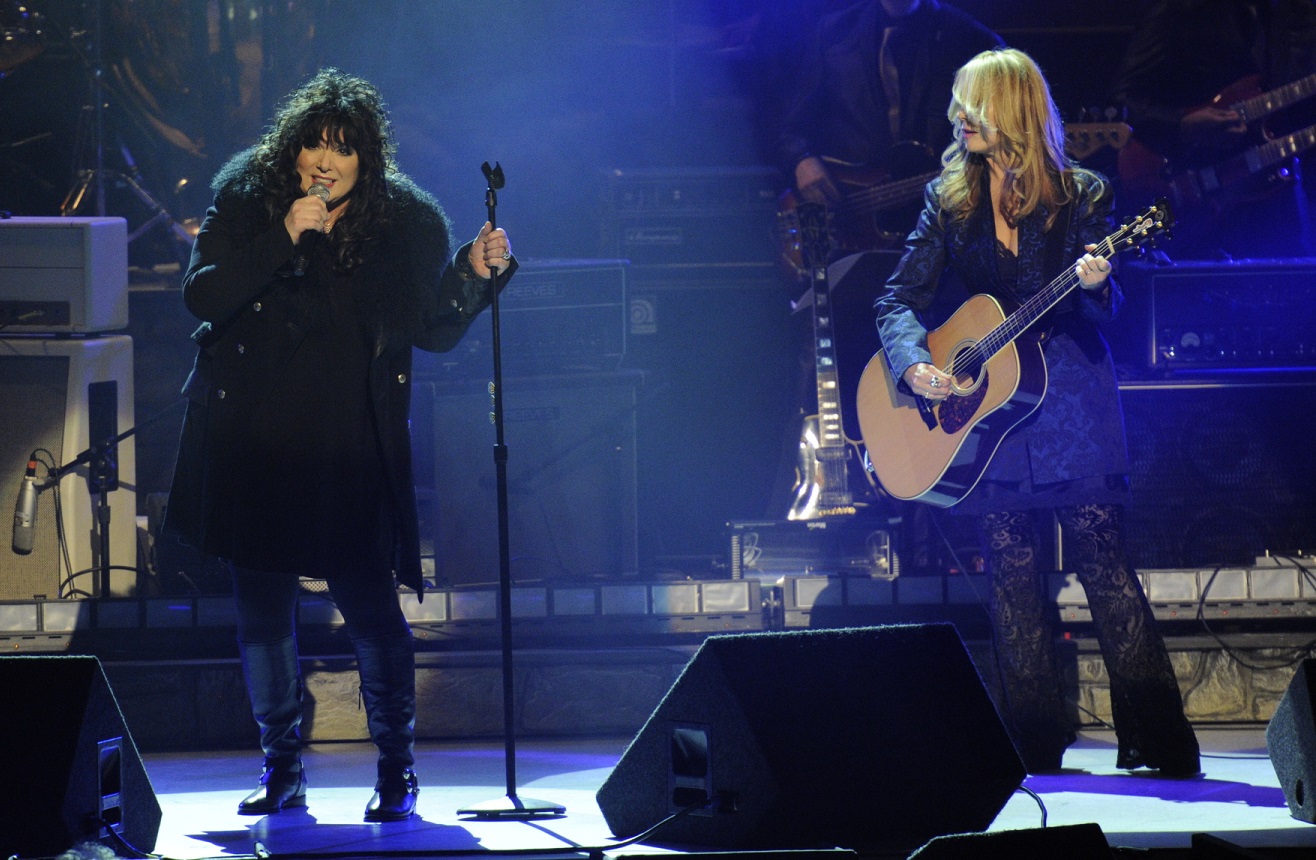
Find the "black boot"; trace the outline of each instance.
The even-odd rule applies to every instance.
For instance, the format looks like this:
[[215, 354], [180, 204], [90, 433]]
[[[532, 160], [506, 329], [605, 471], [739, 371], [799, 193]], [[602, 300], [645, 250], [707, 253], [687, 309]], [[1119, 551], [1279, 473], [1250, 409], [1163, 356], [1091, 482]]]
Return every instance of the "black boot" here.
[[417, 779], [414, 772], [415, 680], [414, 650], [411, 634], [407, 633], [355, 640], [353, 644], [358, 658], [362, 697], [366, 708], [368, 730], [379, 752], [377, 788], [365, 811], [367, 821], [403, 821], [413, 814], [418, 793]]
[[299, 729], [302, 718], [302, 687], [295, 635], [269, 643], [239, 643], [245, 679], [253, 714], [260, 729], [260, 743], [265, 756], [265, 768], [258, 788], [238, 805], [239, 814], [258, 815], [272, 814], [286, 808], [305, 805], [306, 783], [300, 756], [301, 743]]

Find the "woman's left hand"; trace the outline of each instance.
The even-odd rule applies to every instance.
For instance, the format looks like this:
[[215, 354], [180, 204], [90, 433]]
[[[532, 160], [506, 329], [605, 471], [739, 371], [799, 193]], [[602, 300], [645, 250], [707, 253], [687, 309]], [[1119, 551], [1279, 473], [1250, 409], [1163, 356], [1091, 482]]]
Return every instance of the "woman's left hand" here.
[[1091, 253], [1096, 247], [1093, 243], [1084, 247], [1088, 252], [1076, 263], [1075, 272], [1083, 289], [1092, 292], [1099, 292], [1106, 288], [1106, 282], [1111, 270], [1111, 264], [1105, 257], [1095, 256]]
[[491, 222], [486, 221], [472, 245], [469, 257], [469, 261], [474, 272], [481, 278], [490, 278], [492, 270], [497, 270], [499, 275], [509, 267], [511, 259], [510, 245], [506, 232], [501, 228], [493, 229]]

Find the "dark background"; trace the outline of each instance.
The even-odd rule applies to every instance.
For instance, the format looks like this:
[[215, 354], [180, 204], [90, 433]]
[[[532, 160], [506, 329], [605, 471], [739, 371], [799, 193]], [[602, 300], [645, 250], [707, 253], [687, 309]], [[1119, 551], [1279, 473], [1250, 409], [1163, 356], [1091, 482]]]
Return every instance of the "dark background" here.
[[[765, 165], [756, 118], [779, 91], [800, 36], [819, 12], [849, 4], [835, 0], [504, 0], [495, 4], [450, 0], [291, 0], [107, 0], [52, 2], [0, 3], [5, 26], [22, 37], [0, 59], [0, 209], [31, 215], [56, 214], [81, 171], [95, 165], [91, 69], [105, 68], [103, 165], [138, 178], [149, 199], [113, 183], [105, 199], [107, 213], [127, 217], [130, 231], [146, 223], [157, 203], [180, 225], [196, 224], [209, 201], [208, 180], [227, 157], [255, 139], [283, 95], [321, 66], [333, 64], [376, 82], [391, 106], [402, 168], [444, 202], [460, 241], [474, 236], [486, 213], [481, 162], [498, 161], [508, 176], [497, 210], [520, 258], [528, 261], [628, 256], [618, 244], [617, 199], [647, 181], [664, 204], [678, 207], [692, 247], [631, 267], [629, 315], [646, 308], [644, 326], [631, 319], [625, 369], [642, 371], [635, 416], [641, 571], [694, 575], [719, 570], [726, 521], [783, 517], [788, 499], [798, 414], [813, 384], [796, 370], [807, 316], [789, 313], [796, 289], [773, 265], [772, 198], [783, 181]], [[1066, 121], [1108, 119], [1109, 85], [1141, 4], [1101, 0], [963, 0], [958, 5], [1041, 62]], [[178, 264], [187, 250], [165, 226], [148, 228], [131, 245], [138, 421], [173, 402], [190, 363], [190, 320], [177, 298]], [[167, 488], [177, 423], [168, 418], [138, 436], [139, 499]], [[418, 414], [419, 437], [441, 438], [442, 422], [473, 418]], [[444, 385], [451, 370], [435, 359], [421, 360], [420, 376]], [[1112, 153], [1097, 153], [1089, 166], [1108, 170]], [[1246, 556], [1264, 536], [1234, 551]]]

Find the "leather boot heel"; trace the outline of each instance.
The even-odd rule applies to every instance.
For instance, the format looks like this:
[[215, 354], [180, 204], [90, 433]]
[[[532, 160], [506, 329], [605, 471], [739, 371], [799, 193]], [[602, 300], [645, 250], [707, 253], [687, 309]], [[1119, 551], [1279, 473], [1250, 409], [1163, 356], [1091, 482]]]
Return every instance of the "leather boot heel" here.
[[418, 792], [418, 781], [414, 771], [409, 768], [396, 775], [380, 777], [376, 785], [375, 792], [365, 809], [364, 820], [376, 822], [405, 820], [411, 817], [415, 809]]
[[276, 813], [284, 809], [305, 806], [307, 785], [304, 770], [290, 771], [267, 766], [261, 778], [259, 787], [238, 805], [238, 813], [245, 815], [264, 815]]

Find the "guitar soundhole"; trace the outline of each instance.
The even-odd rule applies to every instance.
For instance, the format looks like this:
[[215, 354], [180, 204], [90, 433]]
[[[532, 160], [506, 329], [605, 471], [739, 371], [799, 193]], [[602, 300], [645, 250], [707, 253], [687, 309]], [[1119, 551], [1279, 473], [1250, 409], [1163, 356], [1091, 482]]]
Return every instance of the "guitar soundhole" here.
[[984, 372], [976, 386], [966, 395], [953, 394], [939, 405], [937, 412], [940, 427], [945, 433], [954, 434], [973, 420], [988, 390], [989, 380]]

